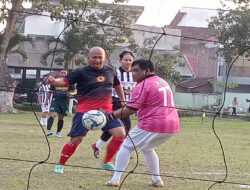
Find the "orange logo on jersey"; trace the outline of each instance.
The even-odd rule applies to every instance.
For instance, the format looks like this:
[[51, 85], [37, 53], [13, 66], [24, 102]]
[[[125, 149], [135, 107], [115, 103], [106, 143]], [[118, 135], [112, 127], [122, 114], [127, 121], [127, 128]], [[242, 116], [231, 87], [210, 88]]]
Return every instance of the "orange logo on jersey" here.
[[103, 82], [107, 79], [103, 76], [99, 76], [96, 78], [97, 82]]

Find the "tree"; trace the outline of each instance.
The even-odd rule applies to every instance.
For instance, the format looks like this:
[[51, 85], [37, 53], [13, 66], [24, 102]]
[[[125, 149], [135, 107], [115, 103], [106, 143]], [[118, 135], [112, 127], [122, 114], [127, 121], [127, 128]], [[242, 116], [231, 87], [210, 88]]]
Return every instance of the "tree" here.
[[[33, 42], [32, 38], [26, 36], [20, 33], [16, 30], [14, 30], [13, 34], [9, 42], [7, 49], [7, 54], [6, 54], [4, 59], [7, 60], [9, 54], [20, 54], [25, 62], [28, 58], [28, 56], [26, 52], [20, 47], [18, 47], [18, 45], [24, 43], [24, 42], [28, 42], [32, 44], [33, 44]], [[0, 44], [2, 40], [2, 36], [0, 36]]]
[[[218, 31], [217, 36], [219, 41], [223, 43], [219, 51], [223, 52], [227, 64], [229, 64], [236, 55], [245, 50], [247, 46], [250, 46], [250, 22], [249, 24], [250, 17], [249, 0], [224, 0], [223, 9], [218, 9], [218, 17], [212, 17], [209, 27], [214, 28]], [[232, 3], [237, 7], [234, 9], [229, 9], [227, 3]]]
[[[42, 62], [47, 64], [48, 57], [54, 54], [57, 56], [55, 62], [60, 65], [64, 65], [67, 70], [71, 64], [79, 64], [84, 63], [83, 55], [85, 55], [88, 51], [89, 47], [96, 46], [101, 46], [106, 50], [107, 54], [112, 53], [116, 49], [118, 44], [126, 43], [127, 47], [135, 51], [137, 45], [132, 35], [133, 34], [131, 29], [124, 29], [124, 27], [128, 27], [131, 22], [131, 20], [138, 13], [136, 12], [127, 10], [123, 10], [119, 7], [114, 5], [110, 6], [105, 5], [101, 5], [101, 9], [98, 10], [84, 17], [88, 22], [82, 22], [78, 24], [72, 23], [70, 29], [64, 33], [63, 38], [61, 39], [52, 38], [48, 40], [48, 45], [50, 48], [42, 57]], [[55, 44], [57, 40], [58, 42], [59, 46], [56, 50], [51, 44]], [[109, 25], [114, 25], [120, 28], [112, 27]], [[96, 23], [101, 23], [104, 25], [96, 24]]]
[[[13, 94], [17, 83], [13, 78], [12, 79], [8, 70], [6, 58], [7, 56], [7, 51], [9, 44], [15, 25], [17, 19], [20, 13], [19, 11], [23, 9], [21, 5], [22, 5], [23, 0], [1, 0], [2, 6], [0, 10], [0, 23], [5, 21], [7, 24], [4, 30], [0, 35], [2, 40], [0, 46], [0, 113], [14, 112], [13, 103]], [[98, 1], [96, 0], [81, 0], [83, 1], [76, 0], [72, 0], [68, 1], [62, 0], [58, 1], [55, 3], [49, 0], [44, 0], [42, 1], [38, 0], [32, 1], [34, 5], [34, 9], [38, 11], [47, 11], [51, 13], [51, 16], [58, 16], [58, 19], [64, 19], [62, 18], [73, 19], [79, 19], [79, 12], [84, 10], [87, 6], [95, 6]], [[6, 4], [11, 1], [12, 8], [8, 11]], [[114, 2], [124, 2], [124, 0], [117, 0]]]

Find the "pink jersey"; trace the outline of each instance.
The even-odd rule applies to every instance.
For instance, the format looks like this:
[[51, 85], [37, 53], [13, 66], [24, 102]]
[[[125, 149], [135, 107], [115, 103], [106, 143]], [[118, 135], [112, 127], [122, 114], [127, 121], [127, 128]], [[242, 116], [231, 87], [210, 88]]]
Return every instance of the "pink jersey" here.
[[137, 84], [133, 91], [129, 102], [127, 106], [131, 108], [134, 108], [138, 110], [137, 114], [138, 118], [138, 127], [144, 130], [152, 132], [165, 133], [175, 133], [179, 131], [179, 119], [177, 111], [175, 108], [172, 92], [167, 82], [161, 78], [155, 75], [151, 75], [143, 81]]

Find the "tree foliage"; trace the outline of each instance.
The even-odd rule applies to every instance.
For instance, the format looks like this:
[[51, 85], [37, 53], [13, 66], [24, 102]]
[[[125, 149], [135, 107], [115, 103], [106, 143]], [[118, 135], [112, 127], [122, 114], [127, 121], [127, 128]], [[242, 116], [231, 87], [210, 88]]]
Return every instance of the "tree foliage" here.
[[[28, 56], [26, 52], [20, 47], [18, 45], [25, 42], [29, 42], [29, 43], [33, 44], [33, 39], [20, 33], [16, 30], [14, 30], [13, 34], [9, 42], [7, 49], [7, 54], [5, 56], [5, 60], [7, 60], [8, 55], [11, 54], [20, 54], [25, 62], [28, 58]], [[2, 40], [2, 36], [0, 36], [0, 44]]]
[[165, 51], [155, 50], [152, 53], [152, 49], [157, 39], [156, 37], [152, 37], [154, 38], [149, 38], [144, 41], [144, 48], [140, 50], [139, 51], [138, 55], [147, 59], [149, 59], [153, 62], [155, 66], [155, 70], [156, 74], [167, 80], [173, 84], [176, 84], [181, 78], [180, 74], [176, 69], [176, 67], [183, 67], [184, 65], [183, 58], [182, 60], [182, 55], [179, 50], [176, 46], [172, 51], [168, 52]]
[[[131, 20], [135, 19], [135, 17], [138, 13], [134, 11], [128, 10], [122, 10], [119, 6], [111, 5], [113, 6], [101, 5], [93, 12], [88, 9], [85, 10], [86, 13], [82, 15], [83, 22], [72, 22], [68, 30], [64, 34], [62, 38], [57, 41], [61, 45], [55, 49], [51, 44], [56, 42], [57, 40], [56, 38], [49, 39], [48, 42], [49, 47], [51, 47], [42, 57], [42, 62], [47, 64], [47, 58], [55, 53], [58, 57], [55, 60], [56, 63], [62, 65], [67, 69], [68, 69], [70, 65], [84, 63], [83, 55], [87, 55], [86, 54], [90, 47], [95, 46], [100, 46], [106, 50], [107, 54], [112, 53], [117, 47], [117, 45], [126, 45], [126, 47], [131, 49], [135, 51], [137, 46], [133, 37], [132, 29], [125, 29], [131, 24]], [[118, 27], [112, 27], [113, 25]]]
[[[250, 47], [250, 15], [249, 0], [224, 0], [225, 2], [223, 3], [224, 9], [218, 9], [218, 16], [211, 19], [209, 26], [218, 30], [218, 37], [219, 41], [223, 43], [219, 51], [223, 51], [225, 59], [227, 64], [229, 64], [235, 56], [243, 51], [248, 47]], [[233, 3], [236, 8], [232, 9], [228, 8], [228, 3]]]

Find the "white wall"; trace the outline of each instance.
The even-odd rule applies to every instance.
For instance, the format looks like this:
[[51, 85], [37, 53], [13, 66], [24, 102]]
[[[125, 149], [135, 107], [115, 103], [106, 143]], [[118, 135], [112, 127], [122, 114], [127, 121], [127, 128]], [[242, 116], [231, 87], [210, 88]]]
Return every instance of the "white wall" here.
[[[202, 109], [207, 106], [210, 110], [211, 109], [213, 105], [218, 105], [221, 101], [222, 103], [222, 95], [207, 94], [189, 93], [175, 93], [174, 95], [175, 99], [175, 103], [177, 108], [194, 109]], [[224, 108], [228, 108], [232, 103], [233, 97], [237, 97], [239, 105], [242, 109], [242, 112], [246, 112], [249, 110], [247, 110], [250, 104], [249, 102], [246, 102], [246, 99], [250, 99], [250, 94], [246, 93], [226, 93], [225, 98]]]
[[[33, 35], [37, 35], [54, 36], [58, 36], [63, 29], [64, 27], [64, 22], [60, 21], [52, 21], [50, 17], [41, 16], [33, 15], [34, 16], [29, 16], [25, 18], [25, 22], [24, 33], [25, 35], [29, 34]], [[44, 15], [48, 15], [48, 13], [41, 13]]]

